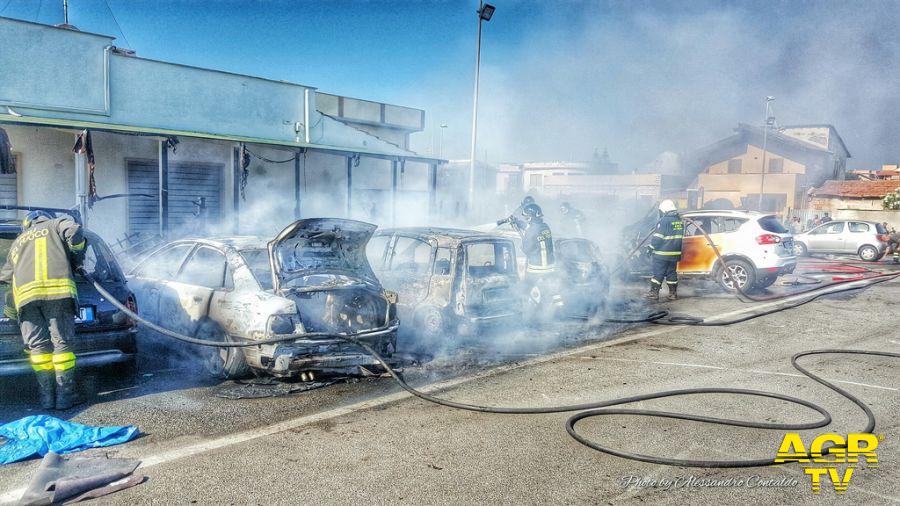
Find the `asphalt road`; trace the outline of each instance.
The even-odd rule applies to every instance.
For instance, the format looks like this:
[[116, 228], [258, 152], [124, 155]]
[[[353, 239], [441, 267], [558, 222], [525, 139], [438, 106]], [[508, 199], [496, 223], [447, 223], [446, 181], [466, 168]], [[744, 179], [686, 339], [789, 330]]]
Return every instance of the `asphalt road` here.
[[[670, 467], [632, 461], [590, 450], [570, 438], [564, 427], [568, 415], [492, 415], [453, 410], [408, 397], [389, 379], [371, 379], [270, 398], [229, 400], [215, 395], [226, 389], [180, 367], [142, 372], [137, 382], [100, 376], [89, 385], [94, 401], [64, 414], [66, 418], [93, 425], [137, 424], [145, 436], [128, 444], [93, 452], [142, 459], [147, 482], [99, 501], [105, 503], [194, 503], [271, 504], [372, 502], [377, 503], [612, 503], [631, 502], [680, 503], [900, 503], [900, 427], [895, 416], [900, 410], [900, 363], [886, 358], [831, 356], [807, 358], [805, 365], [866, 401], [878, 419], [880, 467], [857, 468], [846, 493], [837, 495], [826, 480], [819, 495], [812, 494], [808, 477], [798, 465], [734, 470]], [[798, 374], [789, 363], [794, 352], [818, 348], [849, 348], [900, 352], [896, 304], [900, 291], [900, 279], [861, 291], [829, 296], [794, 309], [728, 327], [631, 326], [564, 324], [533, 333], [494, 336], [492, 340], [406, 371], [414, 385], [435, 385], [442, 396], [456, 400], [498, 406], [539, 406], [574, 403], [674, 389], [713, 386], [758, 389], [795, 396], [822, 404], [835, 418], [827, 432], [858, 432], [865, 424], [864, 414], [846, 399]], [[678, 458], [736, 459], [774, 457], [782, 433], [666, 419], [618, 415], [584, 420], [578, 430], [593, 439], [627, 451]], [[773, 422], [797, 422], [817, 419], [817, 413], [773, 400], [719, 395], [707, 395], [646, 401], [629, 406]], [[724, 295], [706, 282], [684, 282], [682, 300], [658, 306], [695, 316], [742, 315], [777, 303], [746, 304]], [[31, 394], [7, 382], [1, 386], [0, 423], [30, 413]], [[0, 502], [27, 483], [39, 460], [0, 467]], [[707, 486], [706, 479], [744, 481], [737, 486]], [[618, 293], [624, 298], [636, 296], [643, 287], [628, 286]], [[647, 485], [655, 480], [676, 484], [670, 487]], [[774, 287], [773, 292], [790, 292], [798, 287]], [[823, 430], [802, 432], [811, 438]]]

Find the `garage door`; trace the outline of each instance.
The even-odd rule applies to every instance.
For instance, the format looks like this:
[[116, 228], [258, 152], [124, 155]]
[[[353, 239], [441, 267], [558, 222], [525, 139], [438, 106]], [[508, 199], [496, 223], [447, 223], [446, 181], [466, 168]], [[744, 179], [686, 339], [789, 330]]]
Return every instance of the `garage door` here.
[[[0, 205], [17, 205], [17, 174], [13, 173], [11, 174], [0, 174]], [[17, 215], [16, 211], [0, 211], [0, 219], [16, 219]]]
[[[221, 212], [221, 194], [224, 165], [193, 163], [172, 163], [169, 167], [169, 228], [173, 235], [185, 235], [201, 233], [210, 225], [219, 223]], [[153, 161], [148, 162], [128, 162], [128, 181], [129, 193], [154, 195], [154, 198], [139, 197], [133, 196], [129, 198], [128, 215], [129, 232], [155, 234], [159, 232], [159, 204], [158, 200], [159, 184], [158, 165]], [[199, 209], [195, 203], [202, 197], [205, 202], [205, 210], [198, 217]]]

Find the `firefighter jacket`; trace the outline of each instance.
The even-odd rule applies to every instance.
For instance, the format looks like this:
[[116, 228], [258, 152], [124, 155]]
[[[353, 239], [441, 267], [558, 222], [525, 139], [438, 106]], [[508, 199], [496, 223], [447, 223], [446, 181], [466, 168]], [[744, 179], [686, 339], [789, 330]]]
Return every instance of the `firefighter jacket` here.
[[652, 237], [650, 246], [655, 257], [661, 258], [673, 261], [677, 261], [681, 259], [684, 228], [684, 223], [677, 211], [671, 211], [663, 215], [659, 221], [655, 232]]
[[552, 234], [549, 226], [541, 221], [531, 221], [522, 233], [522, 246], [526, 256], [527, 262], [526, 271], [534, 273], [549, 272], [554, 270], [555, 266], [554, 246], [552, 239]]
[[83, 259], [86, 242], [79, 224], [68, 218], [55, 218], [38, 217], [17, 237], [10, 248], [6, 263], [0, 272], [0, 281], [11, 284], [14, 306], [17, 311], [30, 302], [41, 300], [57, 300], [69, 298], [77, 299], [77, 290], [73, 275], [73, 265], [80, 266]]

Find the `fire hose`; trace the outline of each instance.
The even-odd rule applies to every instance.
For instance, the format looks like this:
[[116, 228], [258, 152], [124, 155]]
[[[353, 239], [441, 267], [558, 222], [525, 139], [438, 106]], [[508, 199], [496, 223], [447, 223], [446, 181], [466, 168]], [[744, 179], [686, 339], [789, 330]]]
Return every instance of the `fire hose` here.
[[[796, 431], [824, 427], [832, 423], [832, 417], [826, 409], [812, 402], [795, 397], [766, 391], [732, 388], [701, 388], [679, 389], [578, 404], [540, 407], [502, 407], [477, 405], [442, 399], [423, 392], [409, 385], [377, 351], [361, 340], [367, 332], [352, 334], [310, 333], [309, 338], [320, 334], [341, 340], [359, 347], [376, 359], [401, 388], [420, 399], [447, 407], [483, 413], [510, 414], [540, 414], [574, 412], [566, 421], [566, 431], [578, 442], [597, 451], [628, 459], [657, 464], [690, 467], [723, 468], [756, 467], [776, 464], [773, 458], [734, 460], [698, 460], [676, 459], [647, 455], [620, 450], [597, 443], [577, 432], [576, 426], [579, 421], [594, 417], [616, 415], [645, 416], [693, 421], [711, 424], [773, 430]], [[719, 394], [746, 395], [780, 400], [816, 411], [822, 416], [820, 420], [803, 423], [778, 423], [758, 422], [654, 410], [611, 408], [615, 406], [643, 401], [696, 394]], [[804, 368], [797, 362], [801, 357], [830, 354], [848, 354], [900, 358], [900, 353], [859, 350], [820, 349], [797, 353], [791, 359], [792, 366], [805, 376], [829, 388], [857, 405], [866, 414], [867, 424], [861, 432], [872, 433], [876, 425], [874, 413], [867, 405], [854, 395]], [[242, 343], [225, 343], [199, 339], [168, 330], [143, 318], [121, 303], [90, 276], [85, 275], [102, 296], [132, 319], [171, 338], [191, 344], [218, 347], [249, 347], [297, 340], [295, 336]], [[726, 322], [705, 322], [701, 319], [680, 322], [671, 319], [667, 324], [677, 324], [717, 326], [732, 324], [801, 305], [797, 304]], [[654, 323], [661, 323], [668, 313], [659, 310], [643, 320]], [[884, 277], [863, 286], [857, 286], [839, 291], [864, 288], [893, 278]], [[827, 293], [823, 293], [803, 301], [803, 305]]]

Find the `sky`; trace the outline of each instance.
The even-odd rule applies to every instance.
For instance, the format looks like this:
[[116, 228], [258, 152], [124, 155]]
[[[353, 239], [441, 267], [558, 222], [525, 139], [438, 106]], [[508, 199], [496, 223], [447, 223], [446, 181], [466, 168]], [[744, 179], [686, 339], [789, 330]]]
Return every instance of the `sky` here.
[[[590, 159], [595, 149], [607, 149], [613, 159], [629, 169], [648, 168], [661, 152], [685, 153], [728, 136], [738, 123], [763, 124], [766, 95], [775, 96], [774, 111], [778, 125], [833, 123], [851, 151], [851, 168], [900, 162], [900, 0], [810, 1], [562, 1], [496, 0], [495, 18], [484, 25], [477, 157], [492, 162]], [[327, 92], [426, 109], [426, 132], [414, 134], [412, 148], [425, 155], [439, 155], [440, 124], [444, 124], [443, 157], [469, 158], [477, 1], [231, 1], [70, 0], [70, 22], [83, 30], [117, 36], [116, 45], [136, 50], [139, 56], [301, 83]], [[62, 22], [62, 0], [0, 0], [0, 15], [46, 23]]]

